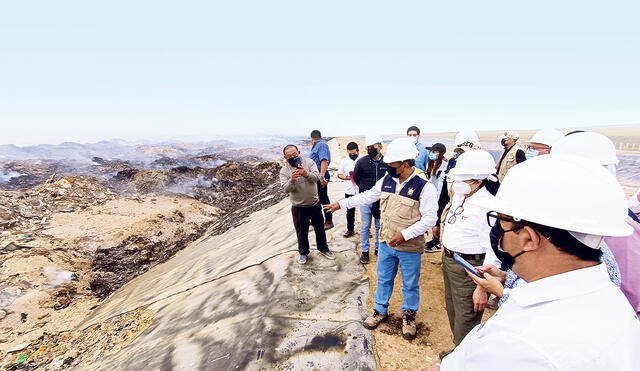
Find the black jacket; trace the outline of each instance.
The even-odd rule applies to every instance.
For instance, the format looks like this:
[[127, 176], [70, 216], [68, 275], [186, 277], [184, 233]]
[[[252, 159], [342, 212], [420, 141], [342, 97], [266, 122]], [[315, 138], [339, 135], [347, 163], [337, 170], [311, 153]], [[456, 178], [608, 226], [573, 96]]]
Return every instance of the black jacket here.
[[378, 180], [385, 176], [387, 172], [387, 165], [384, 161], [384, 157], [382, 156], [378, 164], [376, 165], [370, 156], [367, 155], [358, 160], [355, 165], [354, 172], [354, 181], [358, 188], [360, 193], [364, 192], [372, 188]]

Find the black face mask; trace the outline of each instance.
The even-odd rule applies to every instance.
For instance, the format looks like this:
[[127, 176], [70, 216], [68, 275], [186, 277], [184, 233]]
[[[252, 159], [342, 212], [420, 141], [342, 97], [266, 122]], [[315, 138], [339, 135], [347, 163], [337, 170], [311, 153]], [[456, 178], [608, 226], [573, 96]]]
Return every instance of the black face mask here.
[[289, 164], [293, 167], [297, 167], [295, 168], [302, 166], [302, 159], [298, 156], [294, 156], [296, 157], [292, 157], [287, 160]]
[[506, 252], [500, 250], [501, 243], [505, 232], [501, 226], [500, 222], [498, 220], [495, 226], [492, 227], [490, 233], [490, 240], [491, 246], [497, 258], [501, 261], [502, 265], [502, 270], [512, 269], [516, 258], [526, 252], [524, 250], [514, 256], [512, 256]]
[[501, 144], [504, 148], [505, 147], [507, 146], [506, 141], [506, 137], [505, 139], [501, 139]]
[[399, 178], [400, 174], [398, 173], [396, 168], [389, 166], [388, 165], [387, 170], [388, 175], [389, 175], [394, 178]]
[[350, 159], [355, 161], [358, 157], [358, 154], [349, 154], [349, 157]]
[[368, 148], [367, 151], [368, 155], [372, 158], [374, 158], [378, 155], [378, 151], [377, 148]]

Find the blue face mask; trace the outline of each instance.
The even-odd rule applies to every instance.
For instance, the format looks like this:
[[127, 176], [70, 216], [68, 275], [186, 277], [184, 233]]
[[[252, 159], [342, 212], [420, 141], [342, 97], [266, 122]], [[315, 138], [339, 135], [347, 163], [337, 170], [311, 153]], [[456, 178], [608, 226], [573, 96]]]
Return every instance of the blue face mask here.
[[525, 156], [527, 160], [531, 159], [539, 155], [539, 151], [536, 150], [532, 148], [530, 148], [525, 151]]
[[433, 152], [430, 152], [428, 156], [429, 158], [429, 160], [435, 161], [437, 159], [437, 155]]

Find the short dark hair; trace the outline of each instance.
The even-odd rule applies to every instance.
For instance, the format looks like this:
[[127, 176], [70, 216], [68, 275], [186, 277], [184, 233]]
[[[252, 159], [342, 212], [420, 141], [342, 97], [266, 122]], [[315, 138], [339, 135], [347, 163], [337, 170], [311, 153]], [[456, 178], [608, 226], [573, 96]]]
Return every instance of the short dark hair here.
[[409, 160], [405, 160], [402, 162], [407, 162], [409, 165], [413, 167], [414, 165], [415, 167], [415, 160], [413, 159], [407, 159]]
[[300, 151], [299, 150], [297, 146], [292, 144], [290, 144], [286, 145], [283, 149], [283, 155], [284, 155], [287, 149], [292, 148], [292, 147], [296, 149], [296, 151]]
[[358, 144], [355, 142], [349, 142], [347, 145], [347, 150], [359, 150]]
[[410, 126], [407, 130], [407, 134], [411, 131], [416, 131], [419, 136], [420, 134], [420, 129], [416, 126]]
[[577, 257], [582, 260], [587, 261], [599, 262], [603, 252], [599, 249], [591, 248], [585, 245], [574, 237], [566, 230], [556, 228], [526, 221], [522, 221], [520, 224], [529, 226], [546, 238], [555, 246], [560, 250], [566, 253]]
[[322, 137], [321, 132], [318, 130], [313, 130], [310, 135], [311, 138], [314, 139], [321, 139]]

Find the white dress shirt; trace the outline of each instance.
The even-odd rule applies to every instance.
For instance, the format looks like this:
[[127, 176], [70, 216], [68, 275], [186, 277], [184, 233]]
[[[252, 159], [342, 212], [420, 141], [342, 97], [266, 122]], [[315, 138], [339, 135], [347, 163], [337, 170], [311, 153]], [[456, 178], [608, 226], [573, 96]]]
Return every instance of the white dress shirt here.
[[[355, 164], [362, 156], [359, 156], [356, 160], [352, 160], [350, 157], [346, 157], [341, 160], [338, 171], [338, 174], [345, 176], [353, 176], [349, 173], [354, 172]], [[358, 188], [353, 179], [349, 180], [346, 180], [345, 190], [345, 194], [354, 195], [358, 193]]]
[[510, 297], [486, 323], [476, 326], [450, 356], [444, 357], [441, 367], [441, 371], [468, 370], [515, 370], [519, 371], [556, 370], [588, 371], [593, 370], [640, 370], [640, 321], [622, 293], [610, 280], [604, 263], [594, 266], [552, 276], [516, 287], [510, 291]]
[[[437, 220], [438, 200], [435, 187], [427, 181], [421, 192], [419, 199], [419, 210], [421, 214], [421, 219], [401, 232], [405, 240], [408, 240], [419, 236], [423, 234], [430, 228], [434, 226]], [[353, 208], [362, 206], [373, 203], [380, 200], [382, 189], [382, 184], [386, 176], [379, 179], [372, 189], [349, 198], [344, 199], [339, 202], [341, 208]], [[399, 184], [399, 178], [392, 178], [400, 186], [396, 186], [395, 194], [399, 193], [407, 182], [415, 176], [419, 176], [415, 170], [412, 175], [403, 182]]]
[[470, 200], [489, 198], [495, 197], [483, 186], [474, 194], [467, 198], [463, 205], [463, 212], [455, 217], [455, 222], [450, 225], [449, 220], [454, 214], [456, 210], [463, 202], [464, 198], [454, 194], [451, 201], [451, 207], [448, 214], [445, 216], [442, 240], [443, 245], [448, 249], [455, 252], [466, 254], [485, 254], [484, 264], [492, 264], [500, 268], [501, 263], [495, 255], [492, 249], [489, 236], [491, 228], [488, 223], [486, 215], [490, 210], [481, 207], [471, 203]]

